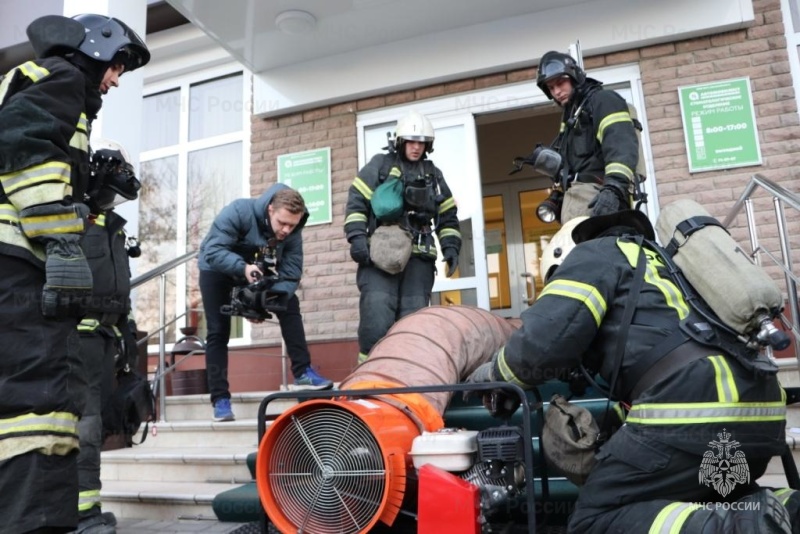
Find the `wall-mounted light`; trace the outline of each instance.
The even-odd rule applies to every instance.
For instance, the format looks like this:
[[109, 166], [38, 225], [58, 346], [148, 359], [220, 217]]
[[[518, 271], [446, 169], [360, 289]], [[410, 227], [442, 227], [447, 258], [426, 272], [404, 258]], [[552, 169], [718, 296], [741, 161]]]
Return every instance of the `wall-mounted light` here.
[[275, 23], [278, 29], [282, 32], [289, 35], [300, 35], [309, 33], [315, 29], [316, 25], [316, 18], [310, 13], [300, 10], [287, 10], [277, 15], [275, 19]]

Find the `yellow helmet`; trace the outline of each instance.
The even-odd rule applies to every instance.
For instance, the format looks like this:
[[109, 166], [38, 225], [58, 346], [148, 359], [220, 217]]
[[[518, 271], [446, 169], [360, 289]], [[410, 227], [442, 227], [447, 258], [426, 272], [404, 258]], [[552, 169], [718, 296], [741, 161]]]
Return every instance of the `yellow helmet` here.
[[577, 225], [589, 218], [585, 216], [581, 216], [569, 220], [553, 235], [548, 244], [544, 249], [540, 261], [540, 274], [544, 283], [548, 281], [557, 267], [563, 262], [566, 257], [576, 245], [572, 237], [572, 232]]

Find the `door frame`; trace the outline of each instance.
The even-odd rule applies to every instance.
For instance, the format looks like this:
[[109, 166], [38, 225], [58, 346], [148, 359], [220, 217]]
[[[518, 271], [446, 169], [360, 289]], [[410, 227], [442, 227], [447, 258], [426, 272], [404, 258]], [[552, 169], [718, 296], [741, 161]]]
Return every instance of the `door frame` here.
[[[465, 145], [461, 156], [465, 162], [463, 174], [458, 176], [457, 180], [464, 180], [469, 184], [468, 203], [476, 202], [482, 207], [483, 188], [479, 171], [478, 151], [475, 116], [550, 103], [533, 80], [523, 82], [398, 105], [358, 113], [356, 122], [359, 168], [363, 167], [373, 154], [367, 154], [364, 146], [365, 128], [394, 121], [412, 110], [422, 113], [432, 122], [434, 128], [462, 124], [465, 130]], [[641, 76], [638, 64], [630, 64], [586, 71], [588, 76], [602, 80], [607, 85], [626, 83], [630, 86], [631, 98], [643, 125], [642, 140], [648, 179], [642, 186], [648, 195], [647, 212], [652, 221], [658, 216], [658, 205], [644, 99], [641, 84]], [[472, 218], [473, 254], [475, 265], [475, 276], [452, 280], [437, 277], [433, 292], [472, 289], [476, 291], [478, 307], [490, 310], [488, 270], [486, 262], [484, 233], [485, 227], [482, 209], [478, 209]], [[448, 183], [457, 177], [444, 175]]]

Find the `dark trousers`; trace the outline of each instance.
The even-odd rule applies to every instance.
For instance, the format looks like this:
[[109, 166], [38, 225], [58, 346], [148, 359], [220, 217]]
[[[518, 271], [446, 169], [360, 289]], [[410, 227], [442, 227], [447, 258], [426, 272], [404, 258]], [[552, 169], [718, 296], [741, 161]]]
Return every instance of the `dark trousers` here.
[[[0, 254], [0, 385], [0, 422], [6, 429], [2, 436], [5, 446], [19, 447], [17, 436], [9, 432], [7, 424], [18, 417], [33, 414], [65, 413], [80, 417], [85, 391], [84, 373], [79, 354], [77, 319], [44, 319], [40, 307], [41, 292], [44, 282], [44, 271], [23, 260]], [[74, 448], [56, 451], [49, 455], [21, 449], [3, 454], [0, 459], [0, 533], [19, 533], [39, 529], [73, 529], [78, 522], [77, 439], [75, 435]], [[63, 435], [52, 435], [53, 441], [66, 439]], [[35, 434], [48, 439], [46, 429]]]
[[[731, 493], [723, 497], [713, 488], [699, 482], [699, 472], [703, 457], [676, 449], [648, 435], [646, 430], [633, 429], [628, 425], [618, 431], [597, 454], [598, 463], [582, 487], [568, 526], [568, 531], [576, 533], [616, 533], [647, 532], [661, 511], [673, 502], [703, 503], [733, 502], [756, 491], [759, 487], [753, 482], [764, 474], [770, 457], [747, 457], [751, 483], [738, 485]], [[706, 534], [732, 532], [730, 525], [734, 522], [742, 524], [753, 519], [746, 517], [746, 510], [737, 517], [715, 514], [713, 507], [705, 508], [701, 507], [692, 512], [680, 532]]]
[[101, 455], [104, 435], [102, 421], [102, 409], [108, 403], [114, 382], [115, 358], [117, 351], [117, 342], [110, 328], [102, 327], [93, 332], [80, 332], [81, 355], [85, 365], [88, 384], [85, 409], [78, 426], [80, 441], [80, 452], [78, 456], [78, 473], [79, 495], [78, 509], [81, 518], [101, 514], [100, 490], [102, 485], [100, 477]]
[[[207, 325], [206, 348], [205, 354], [211, 403], [221, 398], [230, 398], [228, 375], [228, 343], [230, 339], [231, 317], [220, 312], [221, 306], [230, 304], [231, 292], [236, 285], [230, 276], [214, 271], [200, 270], [199, 283]], [[295, 377], [302, 375], [310, 365], [310, 355], [307, 344], [298, 298], [294, 293], [288, 300], [286, 311], [274, 314], [278, 317], [281, 332], [291, 364], [292, 372]]]
[[396, 321], [427, 306], [430, 302], [436, 267], [432, 261], [412, 256], [403, 272], [393, 275], [373, 266], [359, 266], [357, 273], [357, 285], [360, 292], [358, 338], [360, 352], [367, 355], [372, 348], [388, 331]]

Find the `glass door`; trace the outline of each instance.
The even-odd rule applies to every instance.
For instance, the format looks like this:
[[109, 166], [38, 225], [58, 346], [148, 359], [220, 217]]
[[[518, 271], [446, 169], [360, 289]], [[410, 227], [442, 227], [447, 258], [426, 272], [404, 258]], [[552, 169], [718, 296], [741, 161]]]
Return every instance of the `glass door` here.
[[485, 253], [488, 277], [490, 310], [503, 317], [517, 317], [533, 303], [543, 286], [539, 268], [540, 254], [560, 225], [556, 223], [543, 223], [535, 216], [536, 208], [548, 195], [549, 189], [532, 189], [530, 181], [518, 183], [486, 186], [483, 191], [483, 207], [485, 223]]

